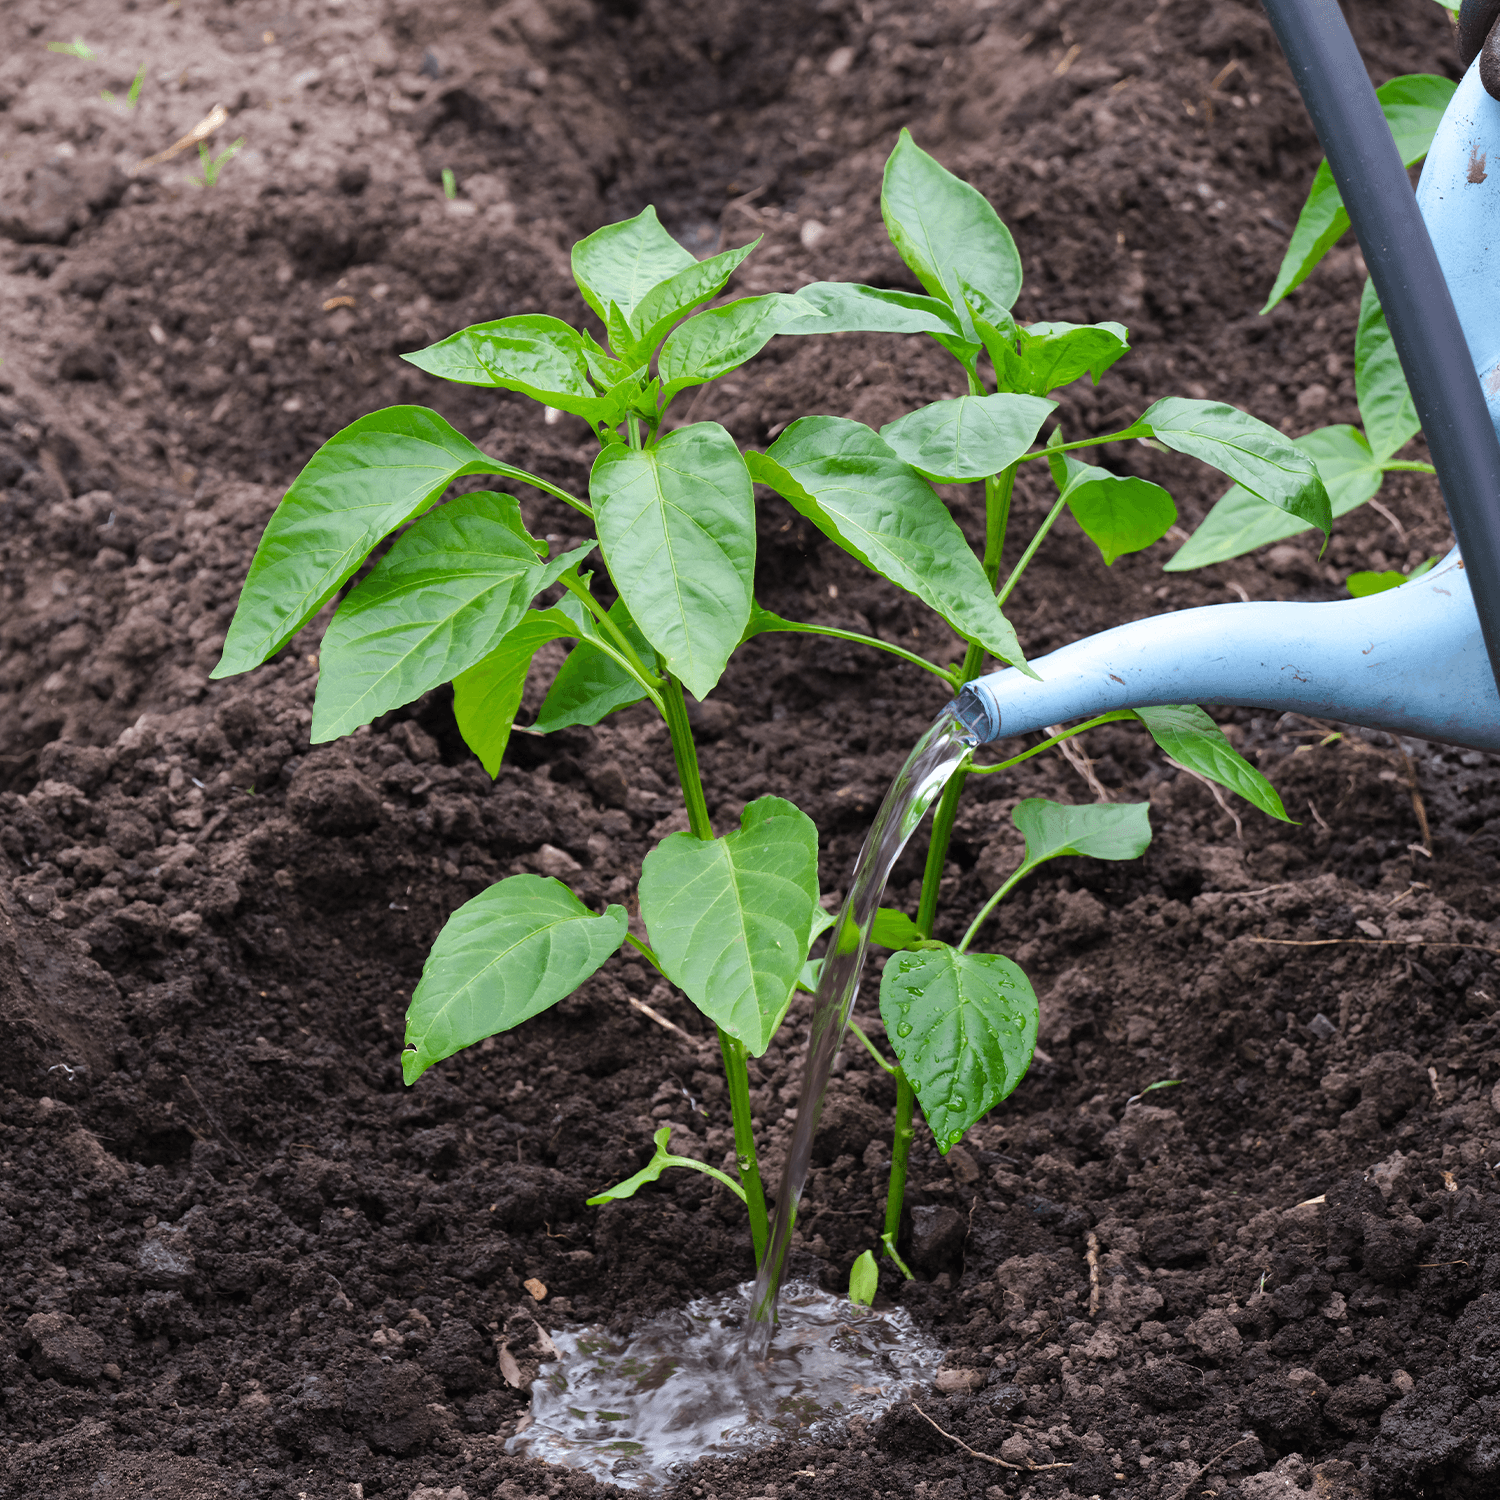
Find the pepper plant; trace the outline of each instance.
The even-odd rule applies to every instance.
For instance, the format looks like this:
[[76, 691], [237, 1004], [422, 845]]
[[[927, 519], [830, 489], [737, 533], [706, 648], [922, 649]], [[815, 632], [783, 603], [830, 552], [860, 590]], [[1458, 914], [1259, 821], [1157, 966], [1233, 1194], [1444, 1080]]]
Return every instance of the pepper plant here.
[[[272, 516], [254, 556], [215, 677], [247, 671], [278, 652], [331, 601], [340, 600], [322, 642], [311, 739], [331, 741], [451, 681], [456, 724], [488, 772], [497, 775], [537, 647], [558, 639], [576, 643], [551, 684], [533, 731], [591, 724], [628, 705], [648, 702], [667, 726], [689, 825], [646, 854], [638, 890], [647, 942], [631, 934], [623, 905], [593, 911], [559, 880], [524, 874], [503, 879], [455, 911], [436, 940], [408, 1009], [402, 1075], [412, 1085], [436, 1062], [555, 1005], [626, 943], [681, 989], [717, 1028], [734, 1124], [736, 1177], [669, 1152], [666, 1134], [643, 1172], [593, 1201], [626, 1195], [674, 1165], [708, 1172], [745, 1200], [757, 1260], [765, 1249], [767, 1217], [751, 1123], [747, 1058], [764, 1053], [784, 1017], [814, 939], [830, 922], [819, 903], [816, 827], [789, 800], [767, 795], [746, 806], [738, 829], [714, 835], [684, 696], [708, 697], [734, 651], [764, 632], [824, 634], [891, 653], [958, 689], [994, 659], [1030, 671], [1002, 605], [1064, 510], [1098, 544], [1105, 562], [1158, 541], [1177, 515], [1164, 489], [1076, 458], [1096, 444], [1137, 439], [1199, 457], [1278, 510], [1327, 531], [1330, 501], [1311, 459], [1261, 422], [1221, 403], [1166, 398], [1117, 433], [1069, 441], [1056, 425], [1038, 446], [1057, 389], [1087, 374], [1096, 381], [1129, 349], [1122, 325], [1014, 322], [1022, 269], [1012, 238], [991, 205], [902, 134], [886, 168], [881, 204], [891, 239], [923, 293], [828, 282], [711, 305], [758, 241], [699, 262], [664, 231], [652, 209], [591, 234], [572, 249], [573, 274], [597, 326], [531, 313], [471, 326], [405, 359], [439, 379], [515, 392], [585, 420], [599, 442], [585, 498], [478, 448], [432, 409], [391, 406], [353, 422], [315, 453]], [[995, 899], [1043, 860], [1071, 852], [1132, 858], [1150, 835], [1143, 807], [1066, 808], [1033, 800], [1016, 809], [1028, 858], [955, 948], [933, 940], [938, 890], [965, 775], [957, 775], [938, 804], [918, 913], [885, 913], [877, 937], [902, 953], [888, 965], [881, 996], [908, 1130], [919, 1099], [944, 1151], [1023, 1076], [1036, 1036], [1036, 997], [1011, 960], [967, 951]], [[930, 335], [956, 360], [960, 395], [925, 406], [880, 429], [824, 414], [799, 418], [766, 451], [742, 450], [719, 423], [676, 421], [675, 400], [747, 362], [773, 338], [851, 332]], [[966, 644], [953, 668], [871, 636], [781, 618], [755, 602], [755, 481], [772, 488], [838, 546], [934, 610]], [[1104, 716], [1141, 718], [1174, 759], [1285, 817], [1277, 796], [1199, 709]], [[487, 489], [444, 497], [476, 475], [542, 491], [588, 518], [589, 539], [557, 555], [528, 531], [516, 497]], [[1001, 583], [1015, 474], [1021, 462], [1044, 465], [1058, 498]], [[986, 542], [976, 558], [934, 484], [983, 483]], [[984, 1039], [1003, 1024], [1007, 1040], [997, 1050]], [[393, 535], [366, 577], [350, 580]], [[902, 1183], [893, 1177], [891, 1201], [898, 1222]]]

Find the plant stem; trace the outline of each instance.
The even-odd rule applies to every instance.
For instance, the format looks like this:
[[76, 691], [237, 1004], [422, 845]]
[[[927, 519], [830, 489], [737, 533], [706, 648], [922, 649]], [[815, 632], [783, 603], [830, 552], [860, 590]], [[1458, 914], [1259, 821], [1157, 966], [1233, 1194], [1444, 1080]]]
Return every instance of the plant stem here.
[[501, 477], [513, 479], [540, 490], [562, 501], [583, 514], [592, 517], [593, 513], [589, 505], [565, 490], [530, 472], [488, 457], [483, 472], [496, 474]]
[[845, 630], [802, 622], [783, 621], [775, 626], [762, 629], [757, 633], [813, 633], [868, 646], [890, 653], [933, 674], [954, 688], [962, 687], [962, 683], [952, 669], [942, 667], [902, 647], [876, 638]]
[[972, 922], [958, 945], [958, 952], [965, 952], [969, 944], [997, 905], [1021, 879], [1035, 867], [1031, 864], [1024, 863], [1009, 877], [987, 902]]
[[992, 774], [1015, 766], [1081, 733], [1105, 723], [1139, 718], [1134, 710], [1123, 709], [1108, 712], [1064, 731], [1047, 739], [1017, 756], [993, 765], [983, 766], [970, 765], [967, 769], [968, 774]]
[[906, 1276], [911, 1280], [911, 1275], [896, 1253], [895, 1246], [899, 1231], [904, 1202], [904, 1190], [914, 1132], [915, 1094], [903, 1070], [898, 1067], [895, 1071], [898, 1092], [892, 1148], [892, 1158], [882, 1243]]
[[1033, 537], [998, 595], [998, 600], [1002, 607], [1006, 602], [1043, 541], [1053, 525], [1060, 515], [1066, 503], [1061, 495]]
[[758, 1266], [765, 1257], [769, 1234], [768, 1213], [759, 1171], [752, 1124], [746, 1047], [720, 1028], [718, 1034], [730, 1096], [737, 1166], [745, 1194], [746, 1207], [750, 1225], [755, 1262]]
[[894, 1075], [898, 1070], [896, 1066], [889, 1063], [885, 1060], [869, 1037], [851, 1018], [846, 1026], [871, 1054], [882, 1069], [889, 1073]]
[[[747, 1052], [744, 1044], [719, 1027], [718, 1036], [730, 1097], [737, 1164], [745, 1195], [756, 1264], [764, 1258], [768, 1236], [768, 1217], [754, 1140], [749, 1091]], [[668, 675], [661, 697], [692, 834], [701, 839], [712, 840], [714, 836], [702, 784], [700, 770], [681, 683], [675, 676]]]

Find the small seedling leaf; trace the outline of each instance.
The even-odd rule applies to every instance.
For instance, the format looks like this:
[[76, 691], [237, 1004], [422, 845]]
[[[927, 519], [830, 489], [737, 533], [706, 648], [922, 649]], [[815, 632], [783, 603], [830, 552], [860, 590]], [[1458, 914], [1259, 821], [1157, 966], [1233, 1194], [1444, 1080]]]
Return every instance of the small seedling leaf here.
[[600, 452], [591, 472], [590, 487], [602, 549], [621, 596], [642, 635], [695, 696], [703, 700], [718, 680], [749, 619], [755, 560], [754, 504], [750, 476], [733, 438], [717, 423], [699, 423], [670, 432], [654, 449], [635, 449], [616, 444]]
[[588, 1206], [596, 1206], [607, 1202], [631, 1197], [643, 1186], [658, 1179], [666, 1169], [675, 1167], [696, 1170], [713, 1178], [739, 1197], [742, 1203], [747, 1201], [745, 1190], [725, 1174], [692, 1158], [675, 1155], [668, 1150], [671, 1132], [674, 1127], [669, 1124], [658, 1128], [653, 1137], [655, 1152], [646, 1167], [626, 1180], [587, 1199]]
[[1355, 380], [1358, 405], [1367, 440], [1376, 461], [1389, 458], [1420, 430], [1421, 424], [1374, 283], [1367, 279], [1362, 293], [1355, 353]]
[[214, 677], [221, 678], [250, 670], [280, 650], [339, 590], [382, 537], [426, 511], [457, 477], [497, 472], [497, 465], [435, 412], [419, 406], [397, 406], [362, 417], [325, 443], [302, 470], [270, 519], [252, 560]]
[[662, 406], [687, 386], [709, 382], [740, 366], [761, 350], [790, 320], [802, 321], [816, 314], [812, 305], [787, 294], [772, 294], [738, 300], [696, 315], [674, 329], [661, 348], [657, 366], [662, 383]]
[[581, 335], [559, 319], [539, 314], [528, 314], [470, 326], [429, 347], [400, 356], [429, 374], [458, 383], [513, 390], [544, 404], [596, 423], [617, 421], [624, 408], [617, 398], [599, 394], [589, 380], [589, 364]]
[[878, 1265], [872, 1251], [866, 1250], [857, 1257], [851, 1268], [849, 1281], [848, 1298], [851, 1303], [867, 1307], [871, 1306], [878, 1291], [879, 1279]]
[[1022, 283], [1022, 263], [1008, 229], [982, 194], [954, 175], [918, 147], [904, 128], [884, 170], [881, 200], [882, 212], [892, 244], [929, 293], [954, 307], [964, 339], [978, 342], [973, 313], [1000, 313], [1013, 305]]
[[604, 227], [574, 245], [571, 257], [573, 275], [589, 307], [608, 325], [611, 303], [626, 321], [651, 291], [681, 272], [699, 265], [693, 256], [661, 227], [654, 208], [648, 206], [636, 218]]
[[864, 425], [837, 417], [815, 416], [794, 421], [765, 455], [751, 451], [746, 457], [753, 478], [775, 490], [834, 541], [873, 570], [935, 608], [962, 635], [981, 644], [999, 659], [1024, 668], [1024, 657], [1012, 627], [1000, 609], [987, 579], [956, 522], [920, 474], [897, 456], [884, 439]]
[[1115, 861], [1137, 859], [1151, 842], [1149, 803], [1065, 805], [1038, 798], [1027, 798], [1018, 803], [1012, 813], [1012, 820], [1025, 839], [1026, 852], [1022, 870], [1027, 872], [1056, 857], [1076, 856]]
[[1208, 463], [1269, 504], [1328, 534], [1333, 520], [1330, 498], [1312, 456], [1265, 423], [1224, 403], [1170, 397], [1152, 404], [1131, 432], [1155, 437], [1168, 447]]
[[898, 456], [932, 482], [972, 481], [1001, 472], [1028, 450], [1056, 403], [1039, 397], [1002, 392], [984, 396], [966, 396], [935, 402], [882, 427], [879, 435]]
[[1078, 526], [1097, 544], [1107, 566], [1121, 555], [1147, 548], [1164, 536], [1177, 518], [1176, 506], [1167, 490], [1135, 476], [1118, 476], [1106, 470], [1079, 462], [1067, 453], [1048, 457], [1053, 477]]
[[[616, 660], [583, 638], [566, 659], [554, 679], [532, 729], [540, 734], [574, 725], [593, 726], [615, 711], [642, 701], [646, 694], [640, 684]], [[645, 663], [653, 661], [654, 652], [631, 618], [622, 598], [609, 611], [609, 618], [619, 628]]]
[[487, 657], [521, 618], [533, 598], [594, 549], [592, 543], [543, 563], [524, 527], [515, 498], [480, 491], [461, 497], [421, 518], [399, 538], [369, 576], [343, 602], [323, 638], [311, 734], [314, 744], [336, 738], [450, 680]]
[[798, 289], [794, 296], [818, 311], [819, 317], [808, 313], [792, 319], [778, 330], [783, 335], [796, 335], [871, 332], [900, 334], [925, 333], [959, 339], [962, 333], [956, 316], [944, 301], [912, 293], [877, 289], [853, 283], [817, 282]]
[[897, 954], [885, 965], [880, 988], [880, 1011], [887, 1038], [913, 1088], [939, 1148], [945, 1154], [971, 1126], [1017, 1087], [1027, 1070], [1036, 1045], [1039, 1015], [1037, 998], [1023, 970], [1002, 955], [960, 952], [946, 945]]
[[722, 253], [702, 262], [696, 262], [651, 289], [640, 301], [629, 321], [629, 333], [633, 343], [631, 355], [646, 358], [668, 333], [674, 323], [693, 308], [715, 296], [721, 291], [734, 271], [761, 243], [761, 237], [749, 244]]
[[784, 1014], [807, 953], [818, 895], [816, 827], [795, 805], [775, 797], [762, 797], [745, 807], [740, 829], [715, 840], [701, 840], [688, 833], [670, 835], [646, 856], [640, 884], [640, 911], [662, 970], [712, 1020], [757, 1056], [764, 1052]]
[[592, 975], [624, 941], [629, 920], [624, 906], [610, 905], [602, 915], [591, 912], [558, 880], [522, 874], [501, 881], [460, 907], [449, 919], [433, 945], [407, 1012], [406, 1049], [402, 1054], [403, 1078], [409, 1086], [435, 1063], [484, 1038], [510, 1029], [562, 999]]
[[[1267, 504], [1237, 484], [1223, 495], [1190, 538], [1164, 566], [1166, 571], [1183, 571], [1203, 567], [1254, 551], [1259, 547], [1310, 529], [1305, 521]], [[1320, 428], [1293, 441], [1313, 459], [1330, 496], [1332, 517], [1338, 519], [1373, 497], [1381, 487], [1382, 473], [1362, 432], [1349, 425]]]
[[[1309, 195], [1298, 218], [1263, 315], [1304, 280], [1347, 229], [1350, 221], [1326, 160], [1319, 165]], [[1403, 75], [1387, 82], [1375, 91], [1405, 166], [1411, 167], [1424, 158], [1457, 85], [1452, 80], [1434, 75]]]
[[907, 949], [925, 941], [925, 936], [915, 922], [905, 913], [892, 908], [879, 908], [872, 926], [870, 942], [891, 949]]
[[1394, 589], [1423, 575], [1431, 570], [1439, 559], [1433, 556], [1414, 568], [1408, 575], [1395, 570], [1388, 570], [1380, 572], [1359, 571], [1349, 574], [1344, 586], [1352, 597], [1364, 597]]
[[1278, 794], [1266, 778], [1246, 761], [1203, 709], [1192, 705], [1166, 705], [1135, 710], [1159, 747], [1170, 759], [1239, 795], [1270, 816], [1293, 824]]
[[535, 651], [542, 645], [554, 640], [586, 636], [591, 626], [581, 620], [582, 606], [570, 596], [554, 608], [528, 611], [486, 658], [454, 678], [454, 716], [463, 738], [492, 778], [498, 776], [502, 758], [518, 711]]
[[[1127, 328], [1115, 321], [1086, 326], [1062, 322], [1033, 324], [1018, 330], [1017, 341], [1005, 343], [996, 362], [997, 375], [1002, 389], [1042, 395], [1065, 386], [1087, 373], [1096, 386], [1105, 372], [1129, 350]], [[992, 358], [998, 346], [991, 344]]]

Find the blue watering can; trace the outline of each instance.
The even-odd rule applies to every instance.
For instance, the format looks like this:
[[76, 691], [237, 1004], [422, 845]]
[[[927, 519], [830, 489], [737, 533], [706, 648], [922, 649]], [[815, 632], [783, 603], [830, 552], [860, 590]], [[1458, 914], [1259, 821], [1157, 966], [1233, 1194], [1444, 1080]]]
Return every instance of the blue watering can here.
[[1010, 668], [973, 681], [956, 700], [957, 714], [982, 743], [1119, 708], [1198, 702], [1301, 713], [1500, 752], [1500, 270], [1500, 96], [1500, 26], [1500, 0], [1465, 0], [1459, 42], [1467, 71], [1439, 126], [1415, 196], [1336, 0], [1264, 0], [1350, 214], [1410, 385], [1459, 544], [1437, 568], [1391, 592], [1333, 603], [1250, 603], [1205, 607], [1141, 620], [1071, 644], [1032, 663], [1040, 682]]

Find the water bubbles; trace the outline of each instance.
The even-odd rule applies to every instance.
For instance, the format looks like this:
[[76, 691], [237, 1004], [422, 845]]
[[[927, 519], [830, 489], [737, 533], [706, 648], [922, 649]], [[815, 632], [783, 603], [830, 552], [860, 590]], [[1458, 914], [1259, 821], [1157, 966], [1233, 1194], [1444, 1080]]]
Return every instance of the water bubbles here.
[[903, 1021], [897, 1025], [897, 1033], [901, 1038], [905, 1038], [911, 1035], [913, 1030], [911, 1023]]

